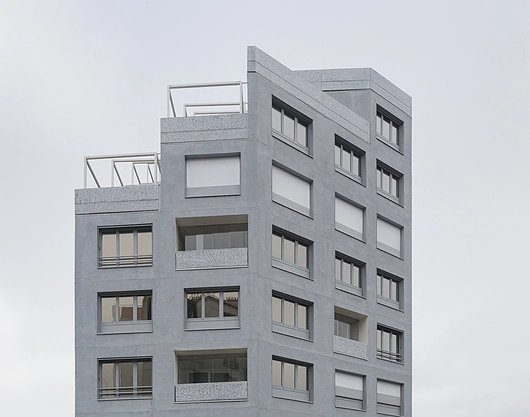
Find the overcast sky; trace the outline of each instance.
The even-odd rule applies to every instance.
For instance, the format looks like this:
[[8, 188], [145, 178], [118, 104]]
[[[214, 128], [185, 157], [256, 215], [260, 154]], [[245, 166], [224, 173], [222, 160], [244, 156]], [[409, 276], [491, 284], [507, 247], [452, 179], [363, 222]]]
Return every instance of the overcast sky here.
[[528, 347], [530, 343], [528, 303], [530, 288], [527, 263], [530, 231], [528, 218], [530, 165], [530, 1], [425, 1], [249, 1], [36, 1], [0, 0], [0, 138], [1, 144], [0, 207], [3, 224], [0, 242], [0, 315], [3, 326], [1, 343], [0, 414], [7, 416], [65, 416], [74, 415], [73, 262], [74, 188], [82, 188], [83, 156], [88, 155], [159, 151], [159, 119], [166, 114], [166, 85], [181, 83], [246, 79], [246, 45], [256, 45], [291, 69], [372, 67], [413, 97], [414, 331], [414, 417], [529, 417], [530, 411]]

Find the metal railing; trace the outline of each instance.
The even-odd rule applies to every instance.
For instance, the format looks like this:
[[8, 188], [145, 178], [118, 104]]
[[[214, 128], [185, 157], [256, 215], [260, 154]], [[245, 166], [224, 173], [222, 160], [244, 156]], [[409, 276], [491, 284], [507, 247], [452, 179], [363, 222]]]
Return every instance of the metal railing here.
[[[181, 102], [183, 110], [182, 117], [202, 115], [234, 114], [241, 113], [246, 113], [247, 109], [247, 104], [245, 101], [245, 87], [247, 83], [242, 81], [233, 81], [231, 82], [218, 82], [190, 84], [168, 85], [167, 90], [167, 117], [180, 117], [175, 108], [175, 102], [173, 98], [172, 91], [179, 90], [211, 88], [228, 87], [239, 87], [239, 96], [237, 101], [201, 102]], [[197, 109], [190, 114], [191, 109]]]
[[402, 356], [401, 354], [396, 352], [392, 352], [380, 349], [377, 349], [377, 356], [378, 358], [387, 360], [400, 363], [402, 362]]
[[123, 386], [118, 387], [99, 388], [99, 398], [105, 398], [124, 397], [128, 398], [133, 397], [152, 396], [152, 386], [137, 386], [133, 387]]
[[[124, 154], [114, 155], [92, 156], [84, 158], [84, 188], [88, 188], [116, 187], [129, 185], [158, 184], [160, 181], [160, 155], [157, 153], [139, 153], [137, 154]], [[94, 186], [89, 187], [88, 183], [90, 177]], [[108, 174], [110, 170], [110, 177]]]

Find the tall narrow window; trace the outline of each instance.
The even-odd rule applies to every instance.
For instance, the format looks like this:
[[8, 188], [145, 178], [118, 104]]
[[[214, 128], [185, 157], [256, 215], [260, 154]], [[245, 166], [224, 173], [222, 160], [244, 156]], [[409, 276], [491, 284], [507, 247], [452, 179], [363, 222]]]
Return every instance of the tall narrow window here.
[[379, 325], [377, 326], [377, 358], [383, 359], [394, 362], [401, 363], [403, 359], [402, 354], [402, 332]]
[[309, 147], [309, 139], [310, 131], [309, 126], [311, 122], [308, 118], [280, 104], [273, 103], [272, 110], [272, 130], [279, 138], [296, 147], [298, 147], [307, 152]]
[[309, 216], [311, 213], [311, 184], [305, 180], [274, 165], [272, 166], [272, 197], [274, 201], [301, 213]]
[[393, 416], [402, 416], [402, 385], [397, 383], [378, 379], [377, 382], [377, 412], [381, 414]]
[[396, 147], [399, 147], [401, 144], [399, 133], [401, 123], [386, 115], [379, 111], [378, 111], [376, 115], [376, 130], [377, 136], [392, 144]]
[[364, 410], [364, 377], [362, 376], [340, 371], [335, 371], [335, 406], [339, 408], [344, 408], [358, 410]]
[[137, 227], [126, 227], [103, 229], [99, 229], [99, 267], [134, 266], [152, 266], [152, 230], [151, 226], [139, 226]]
[[99, 381], [99, 393], [98, 397], [101, 399], [136, 398], [140, 397], [149, 398], [152, 396], [152, 358], [141, 358], [139, 359], [107, 360], [100, 360], [98, 377]]
[[336, 196], [335, 199], [335, 228], [340, 231], [358, 239], [363, 241], [364, 235], [364, 229], [363, 225], [364, 221], [364, 211], [363, 209], [344, 200]]
[[273, 396], [276, 397], [302, 401], [310, 401], [309, 372], [311, 365], [299, 362], [289, 361], [279, 358], [273, 357], [272, 364], [272, 376]]
[[382, 250], [387, 252], [393, 255], [400, 257], [402, 256], [401, 245], [401, 237], [402, 229], [399, 227], [383, 219], [378, 217], [377, 220], [377, 247]]
[[336, 140], [335, 145], [335, 164], [337, 171], [352, 177], [357, 180], [361, 180], [362, 174], [362, 170], [361, 161], [364, 154], [362, 151], [353, 148], [353, 146], [344, 144], [343, 140]]
[[273, 232], [272, 237], [272, 265], [278, 268], [309, 278], [309, 245], [305, 242], [301, 241], [297, 238], [282, 234], [281, 232]]
[[190, 156], [186, 158], [186, 197], [218, 196], [227, 195], [238, 195], [241, 193], [240, 180], [240, 155], [229, 155], [215, 156], [197, 157]]

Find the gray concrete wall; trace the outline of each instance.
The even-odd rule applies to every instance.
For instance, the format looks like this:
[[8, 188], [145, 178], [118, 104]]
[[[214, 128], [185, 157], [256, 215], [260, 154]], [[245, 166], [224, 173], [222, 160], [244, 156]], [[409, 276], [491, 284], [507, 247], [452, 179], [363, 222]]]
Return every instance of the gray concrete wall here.
[[[404, 416], [411, 416], [411, 131], [410, 106], [400, 91], [385, 80], [374, 77], [372, 70], [353, 70], [349, 73], [326, 73], [326, 85], [341, 85], [340, 93], [323, 93], [322, 72], [295, 73], [291, 71], [256, 48], [249, 48], [248, 75], [248, 115], [210, 116], [181, 119], [161, 119], [161, 174], [159, 211], [122, 213], [119, 208], [100, 214], [76, 214], [76, 416], [111, 415], [202, 416], [228, 412], [234, 416], [277, 416], [279, 412], [294, 416], [376, 416], [376, 380], [380, 378], [404, 384]], [[189, 351], [247, 348], [248, 358], [248, 400], [234, 402], [174, 403], [175, 351]], [[248, 214], [248, 267], [192, 270], [175, 270], [176, 218]], [[97, 335], [97, 293], [127, 290], [153, 290], [153, 333]], [[97, 269], [97, 227], [152, 223], [153, 227], [153, 267]], [[153, 398], [145, 400], [97, 400], [97, 362], [99, 358], [148, 356], [153, 358]], [[241, 196], [185, 198], [185, 156], [191, 155], [227, 154], [241, 154]], [[185, 331], [185, 288], [234, 287], [240, 287], [240, 329]], [[273, 355], [312, 364], [311, 403], [272, 397], [271, 364]], [[312, 303], [311, 341], [272, 332], [271, 298], [273, 290]], [[312, 217], [306, 216], [272, 201], [271, 178], [274, 161], [312, 180]], [[271, 235], [274, 226], [311, 241], [311, 280], [271, 266]], [[312, 120], [312, 143], [310, 156], [274, 137], [271, 131], [271, 105], [273, 96]], [[367, 360], [334, 353], [333, 314], [336, 306], [367, 316], [368, 335]], [[334, 369], [365, 375], [365, 412], [335, 408]], [[362, 297], [336, 290], [334, 278], [335, 250], [365, 262], [366, 285]], [[365, 207], [364, 240], [359, 241], [334, 229], [334, 198], [337, 193]], [[362, 185], [336, 171], [334, 165], [334, 146], [336, 134], [365, 152], [365, 169]], [[376, 358], [376, 328], [378, 323], [402, 330], [404, 337], [404, 359], [401, 365]], [[376, 272], [379, 268], [404, 279], [404, 301], [402, 312], [376, 303]], [[377, 104], [404, 122], [404, 145], [400, 153], [376, 138], [374, 125]], [[378, 159], [403, 174], [405, 192], [400, 206], [376, 193], [376, 163]], [[403, 260], [376, 248], [376, 220], [378, 214], [403, 226]]]

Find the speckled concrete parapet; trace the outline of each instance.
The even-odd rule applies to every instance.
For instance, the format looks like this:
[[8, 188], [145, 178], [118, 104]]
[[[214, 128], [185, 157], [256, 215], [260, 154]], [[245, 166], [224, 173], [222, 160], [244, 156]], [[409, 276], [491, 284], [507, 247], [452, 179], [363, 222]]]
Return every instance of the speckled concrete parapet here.
[[236, 139], [247, 140], [247, 114], [230, 114], [226, 115], [217, 115], [193, 117], [187, 117], [167, 118], [161, 119], [161, 143], [185, 142], [189, 142]]
[[337, 336], [334, 336], [334, 352], [354, 357], [363, 359], [367, 359], [367, 348], [366, 344], [353, 340]]
[[143, 185], [133, 185], [121, 187], [96, 188], [88, 189], [79, 189], [75, 190], [75, 214], [111, 213], [143, 211], [151, 211], [159, 209], [159, 186], [155, 184], [147, 184]]
[[176, 269], [192, 269], [215, 268], [244, 267], [248, 266], [247, 248], [232, 248], [230, 249], [212, 249], [208, 250], [180, 251], [176, 252]]
[[247, 381], [238, 381], [236, 382], [206, 383], [190, 384], [179, 384], [175, 386], [175, 402], [190, 402], [213, 401], [243, 401], [248, 399], [248, 390]]

